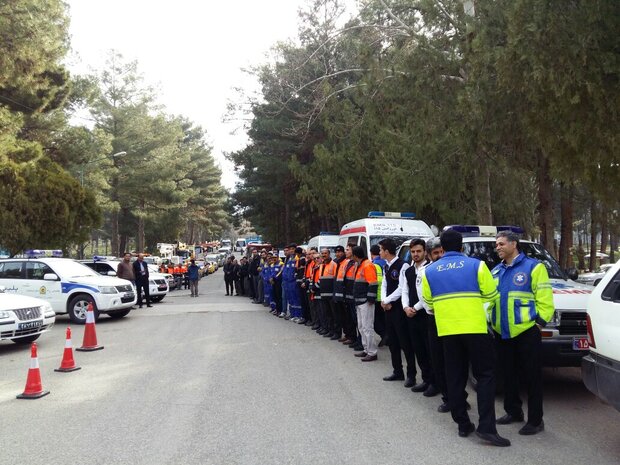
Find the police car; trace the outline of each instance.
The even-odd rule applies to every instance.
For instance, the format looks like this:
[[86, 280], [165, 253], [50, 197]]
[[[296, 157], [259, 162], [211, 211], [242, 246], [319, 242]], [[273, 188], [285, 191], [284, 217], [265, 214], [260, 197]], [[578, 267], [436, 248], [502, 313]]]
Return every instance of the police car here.
[[[586, 311], [588, 299], [594, 288], [591, 286], [580, 284], [573, 280], [576, 271], [572, 269], [570, 278], [567, 271], [562, 270], [551, 254], [541, 245], [533, 241], [519, 240], [520, 248], [526, 255], [543, 263], [547, 269], [553, 290], [555, 311], [552, 318], [541, 331], [543, 344], [543, 365], [552, 367], [581, 366], [581, 358], [588, 353], [588, 345], [586, 327]], [[491, 271], [501, 261], [495, 249], [495, 235], [502, 230], [508, 230], [520, 235], [524, 235], [524, 229], [514, 226], [450, 225], [443, 228], [456, 230], [463, 235], [463, 252], [486, 263]], [[409, 242], [403, 244], [398, 255], [405, 259], [409, 253]]]
[[25, 296], [6, 293], [4, 287], [0, 287], [0, 340], [11, 340], [18, 344], [28, 344], [38, 339], [41, 334], [52, 328], [55, 322], [55, 313], [50, 303], [44, 300], [32, 297]]
[[4, 286], [6, 292], [40, 298], [48, 302], [57, 314], [68, 314], [72, 322], [79, 324], [85, 324], [88, 303], [93, 303], [96, 318], [99, 313], [105, 313], [114, 318], [121, 318], [127, 315], [136, 301], [136, 294], [130, 281], [110, 276], [102, 276], [83, 264], [69, 258], [61, 258], [62, 251], [29, 250], [20, 258], [0, 259], [0, 286]]
[[[156, 265], [147, 265], [149, 269], [149, 288], [150, 300], [153, 302], [160, 302], [166, 296], [169, 291], [168, 279], [166, 274], [159, 273]], [[107, 276], [115, 276], [120, 262], [119, 260], [113, 260], [108, 257], [94, 256], [92, 260], [81, 260], [80, 262], [102, 275]]]
[[405, 241], [415, 238], [421, 238], [426, 240], [435, 236], [431, 228], [424, 221], [415, 219], [415, 214], [407, 212], [392, 212], [370, 211], [368, 217], [350, 222], [342, 226], [339, 236], [339, 240], [338, 244], [344, 247], [349, 243], [353, 243], [363, 247], [366, 251], [368, 257], [370, 257], [370, 247], [378, 243], [385, 238], [390, 238], [396, 242], [397, 247]]

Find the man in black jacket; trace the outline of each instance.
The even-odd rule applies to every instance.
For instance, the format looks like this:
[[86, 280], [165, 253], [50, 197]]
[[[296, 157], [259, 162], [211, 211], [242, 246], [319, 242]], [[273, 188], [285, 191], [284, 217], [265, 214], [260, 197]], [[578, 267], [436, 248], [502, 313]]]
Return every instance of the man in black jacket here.
[[256, 303], [261, 303], [258, 300], [258, 286], [260, 271], [259, 272], [260, 264], [260, 257], [256, 248], [252, 249], [252, 254], [250, 258], [249, 268], [250, 298]]
[[137, 295], [138, 308], [142, 308], [143, 304], [142, 297], [142, 289], [144, 292], [147, 307], [153, 307], [150, 303], [149, 284], [149, 272], [147, 263], [143, 262], [144, 255], [140, 253], [133, 265]]

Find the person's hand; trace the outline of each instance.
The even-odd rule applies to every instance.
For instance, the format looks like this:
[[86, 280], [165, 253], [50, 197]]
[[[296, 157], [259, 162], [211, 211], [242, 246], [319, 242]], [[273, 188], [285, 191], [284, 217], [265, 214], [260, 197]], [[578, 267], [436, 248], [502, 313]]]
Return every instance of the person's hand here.
[[381, 304], [384, 310], [387, 311], [391, 310], [392, 306], [391, 303], [388, 303], [386, 304], [383, 303]]
[[404, 310], [405, 314], [406, 312], [407, 317], [411, 318], [415, 316], [417, 312], [416, 311], [414, 308], [410, 307], [405, 307]]

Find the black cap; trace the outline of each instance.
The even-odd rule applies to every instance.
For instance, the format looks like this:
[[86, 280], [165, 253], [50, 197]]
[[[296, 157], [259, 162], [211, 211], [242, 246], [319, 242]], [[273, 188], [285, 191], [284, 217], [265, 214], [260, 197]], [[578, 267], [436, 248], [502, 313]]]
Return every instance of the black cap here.
[[345, 250], [343, 246], [339, 245], [337, 246], [336, 246], [334, 250], [336, 251], [334, 252], [345, 252]]
[[291, 248], [296, 249], [297, 245], [298, 244], [292, 243], [291, 243], [285, 247], [287, 248]]

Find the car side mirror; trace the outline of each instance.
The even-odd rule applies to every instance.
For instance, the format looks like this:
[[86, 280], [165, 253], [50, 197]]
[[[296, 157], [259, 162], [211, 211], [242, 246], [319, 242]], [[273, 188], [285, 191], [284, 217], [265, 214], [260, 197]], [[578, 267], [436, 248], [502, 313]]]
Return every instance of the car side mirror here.
[[569, 268], [565, 270], [565, 271], [569, 279], [573, 280], [573, 281], [577, 280], [579, 273], [578, 275], [578, 270], [575, 268]]
[[58, 280], [58, 276], [56, 274], [52, 273], [47, 273], [43, 276], [43, 280], [48, 281], [56, 281]]
[[114, 271], [108, 271], [107, 274], [109, 276], [117, 276], [117, 273]]

